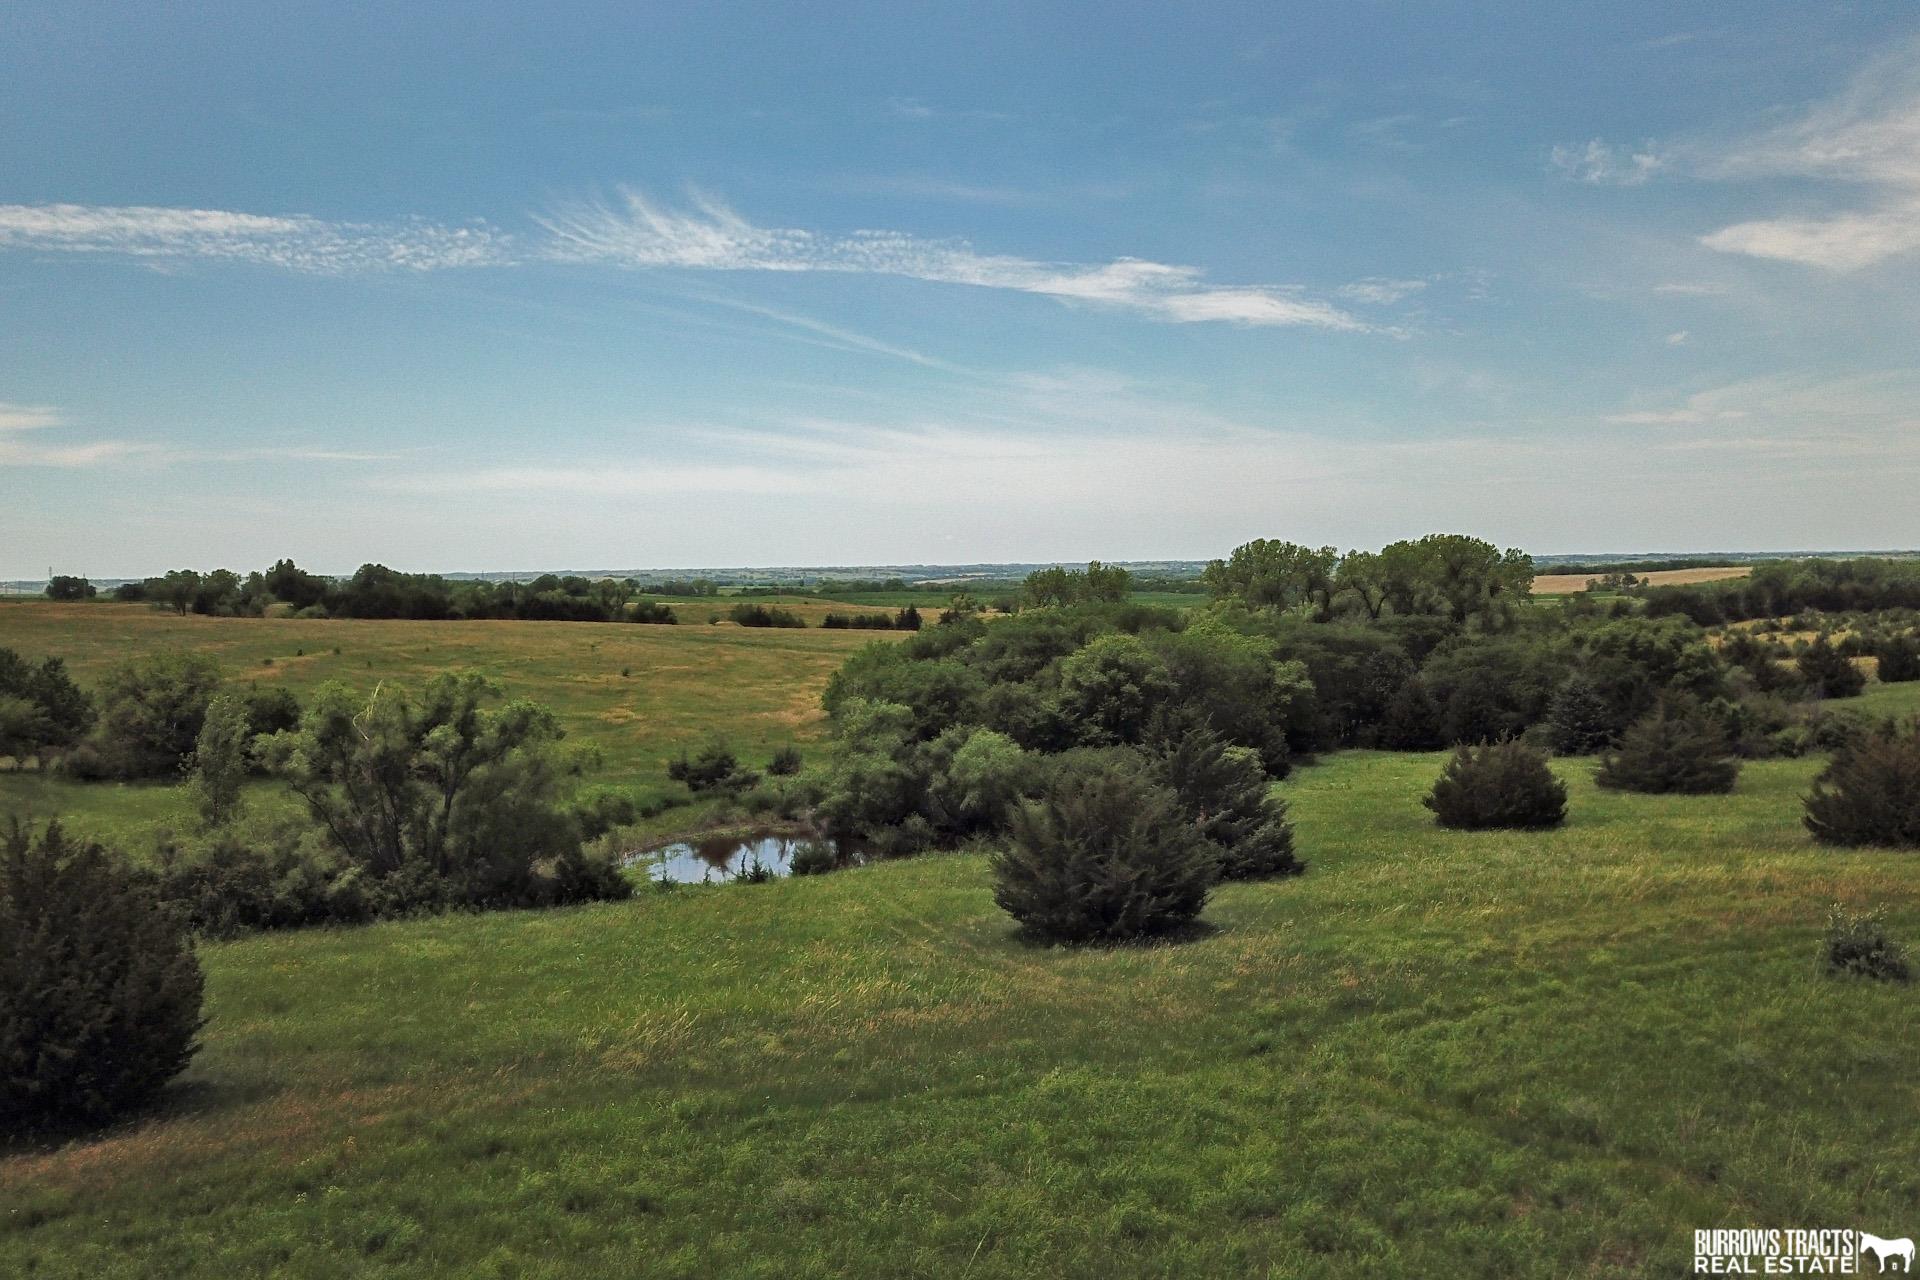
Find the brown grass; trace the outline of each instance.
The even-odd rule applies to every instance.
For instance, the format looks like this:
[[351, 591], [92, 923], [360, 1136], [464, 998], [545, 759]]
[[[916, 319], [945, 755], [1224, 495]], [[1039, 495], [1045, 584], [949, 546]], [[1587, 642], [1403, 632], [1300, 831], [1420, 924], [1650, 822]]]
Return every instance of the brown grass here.
[[[1634, 575], [1638, 578], [1657, 586], [1687, 585], [1747, 576], [1751, 571], [1751, 566], [1734, 566], [1730, 567], [1666, 570]], [[1587, 583], [1600, 575], [1586, 574], [1541, 574], [1533, 578], [1532, 591], [1534, 595], [1561, 595], [1577, 593], [1586, 589]]]

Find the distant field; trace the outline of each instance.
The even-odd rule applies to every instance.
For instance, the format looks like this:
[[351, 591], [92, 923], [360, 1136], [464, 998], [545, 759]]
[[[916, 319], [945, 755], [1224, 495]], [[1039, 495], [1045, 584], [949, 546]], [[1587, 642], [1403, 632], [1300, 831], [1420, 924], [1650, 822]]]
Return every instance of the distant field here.
[[[1751, 572], [1751, 565], [1726, 567], [1667, 570], [1636, 574], [1637, 578], [1657, 586], [1686, 585], [1748, 576]], [[1601, 575], [1589, 574], [1542, 574], [1533, 579], [1532, 591], [1536, 595], [1562, 595], [1575, 593], [1585, 590], [1588, 582]]]
[[[571, 741], [591, 743], [603, 752], [605, 767], [596, 780], [631, 787], [638, 794], [682, 794], [662, 773], [670, 756], [713, 735], [724, 736], [750, 759], [762, 760], [781, 744], [815, 742], [821, 730], [820, 696], [827, 679], [855, 648], [905, 633], [746, 628], [688, 620], [679, 626], [504, 621], [432, 622], [179, 617], [139, 605], [0, 603], [0, 644], [35, 659], [47, 654], [64, 657], [80, 682], [91, 686], [108, 667], [126, 658], [170, 647], [211, 653], [234, 682], [284, 685], [303, 695], [329, 679], [368, 691], [383, 680], [412, 686], [442, 671], [477, 671], [499, 682], [507, 694], [547, 703], [560, 715]], [[27, 773], [0, 773], [0, 811], [30, 809], [39, 816], [71, 812], [83, 828], [106, 836], [130, 833], [183, 814], [181, 795], [169, 786], [80, 785]], [[792, 607], [824, 615], [829, 607], [815, 603]]]
[[1557, 761], [1573, 792], [1571, 825], [1551, 834], [1440, 832], [1418, 802], [1443, 757], [1349, 751], [1285, 782], [1309, 872], [1299, 880], [1223, 887], [1206, 913], [1216, 931], [1180, 945], [1074, 950], [1023, 946], [993, 903], [983, 856], [930, 856], [803, 881], [693, 888], [584, 909], [453, 917], [208, 944], [208, 1045], [159, 1113], [50, 1151], [0, 1147], [0, 1275], [70, 1280], [194, 1277], [839, 1277], [1304, 1277], [1639, 1277], [1688, 1275], [1696, 1228], [1852, 1224], [1912, 1235], [1920, 1196], [1920, 1101], [1912, 1065], [1920, 1008], [1910, 988], [1821, 978], [1813, 957], [1829, 903], [1882, 907], [1896, 936], [1920, 941], [1920, 892], [1910, 854], [1817, 849], [1798, 822], [1817, 759], [1749, 765], [1732, 797], [1643, 797], [1596, 790], [1589, 762]]

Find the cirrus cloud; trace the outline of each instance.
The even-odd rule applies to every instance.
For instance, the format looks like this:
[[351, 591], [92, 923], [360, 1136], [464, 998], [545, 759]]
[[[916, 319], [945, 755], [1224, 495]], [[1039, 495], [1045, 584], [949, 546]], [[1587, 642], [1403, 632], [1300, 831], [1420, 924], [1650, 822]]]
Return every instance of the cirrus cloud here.
[[965, 241], [929, 239], [898, 231], [859, 231], [837, 234], [756, 225], [716, 199], [695, 193], [687, 210], [658, 204], [640, 192], [623, 188], [616, 203], [585, 202], [536, 218], [550, 236], [545, 253], [557, 261], [629, 267], [762, 272], [827, 272], [869, 274], [1037, 294], [1065, 301], [1129, 310], [1176, 323], [1222, 322], [1250, 326], [1301, 326], [1358, 333], [1375, 327], [1328, 302], [1287, 286], [1206, 284], [1198, 268], [1127, 258], [1099, 264], [1058, 263], [979, 252]]

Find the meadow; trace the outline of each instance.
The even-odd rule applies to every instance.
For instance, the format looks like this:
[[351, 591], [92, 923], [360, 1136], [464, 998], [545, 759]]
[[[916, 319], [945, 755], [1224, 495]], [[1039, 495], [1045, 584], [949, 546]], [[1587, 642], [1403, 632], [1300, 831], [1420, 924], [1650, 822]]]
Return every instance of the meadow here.
[[1751, 764], [1733, 798], [1636, 797], [1596, 791], [1581, 761], [1557, 765], [1573, 789], [1572, 822], [1550, 835], [1442, 833], [1417, 803], [1440, 757], [1351, 752], [1283, 783], [1311, 869], [1302, 879], [1219, 890], [1203, 938], [1158, 946], [1071, 951], [1022, 944], [992, 903], [982, 856], [929, 856], [811, 880], [652, 892], [625, 904], [262, 936], [203, 948], [211, 985], [206, 1048], [160, 1111], [90, 1140], [0, 1157], [0, 1273], [38, 1276], [650, 1276], [1679, 1275], [1695, 1228], [1777, 1223], [1905, 1230], [1920, 1192], [1920, 1093], [1909, 1050], [1920, 1025], [1910, 989], [1820, 977], [1814, 948], [1829, 903], [1882, 904], [1898, 933], [1920, 933], [1920, 892], [1909, 855], [1816, 850], [1796, 820], [1815, 761]]
[[[1920, 1084], [1910, 1056], [1920, 1019], [1912, 988], [1823, 977], [1814, 958], [1829, 906], [1883, 907], [1894, 935], [1920, 941], [1920, 890], [1912, 854], [1819, 849], [1798, 820], [1819, 758], [1749, 763], [1732, 797], [1638, 796], [1595, 789], [1589, 760], [1555, 761], [1572, 794], [1568, 826], [1549, 833], [1447, 833], [1419, 805], [1444, 756], [1348, 750], [1281, 782], [1309, 868], [1302, 878], [1218, 889], [1198, 936], [1146, 946], [1062, 950], [1023, 943], [993, 902], [985, 855], [936, 854], [778, 884], [648, 889], [627, 903], [308, 930], [202, 944], [209, 986], [204, 1050], [153, 1112], [73, 1140], [0, 1147], [0, 1274], [40, 1277], [341, 1276], [1631, 1276], [1688, 1274], [1694, 1228], [1827, 1225], [1909, 1235], [1920, 1193]], [[817, 738], [819, 689], [863, 633], [547, 623], [410, 623], [176, 618], [134, 607], [0, 606], [0, 645], [66, 655], [83, 680], [145, 648], [189, 643], [245, 679], [372, 684], [471, 666], [559, 709], [573, 736], [600, 746], [611, 779], [657, 788], [666, 756], [721, 729], [752, 750]], [[77, 824], [130, 833], [166, 814], [172, 790], [58, 783], [0, 774], [0, 810], [27, 796], [74, 803]], [[1850, 704], [1890, 715], [1920, 711], [1920, 684], [1874, 685]]]
[[[818, 698], [828, 676], [860, 645], [904, 633], [748, 628], [688, 621], [678, 626], [504, 621], [444, 622], [217, 618], [175, 615], [141, 605], [40, 603], [0, 603], [0, 643], [31, 659], [61, 655], [79, 682], [89, 686], [117, 662], [171, 646], [209, 653], [235, 683], [281, 684], [303, 696], [322, 683], [336, 680], [369, 693], [383, 681], [415, 685], [438, 672], [477, 671], [499, 682], [508, 696], [531, 698], [556, 710], [572, 742], [590, 745], [603, 759], [592, 780], [629, 788], [638, 798], [685, 796], [663, 773], [668, 758], [719, 735], [752, 760], [763, 760], [780, 746], [816, 742], [824, 724]], [[137, 845], [154, 825], [185, 823], [187, 801], [176, 787], [156, 784], [79, 784], [29, 771], [0, 771], [0, 811], [27, 811], [41, 817], [65, 815], [76, 831]], [[828, 607], [812, 601], [790, 607], [824, 614]]]

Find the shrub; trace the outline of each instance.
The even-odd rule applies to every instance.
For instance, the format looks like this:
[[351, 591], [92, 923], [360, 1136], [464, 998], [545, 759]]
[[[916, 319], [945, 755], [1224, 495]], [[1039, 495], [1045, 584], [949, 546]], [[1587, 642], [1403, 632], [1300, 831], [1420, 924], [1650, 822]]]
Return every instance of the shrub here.
[[301, 800], [331, 846], [375, 882], [383, 898], [378, 913], [457, 905], [487, 907], [544, 905], [583, 898], [624, 898], [630, 888], [609, 860], [585, 854], [575, 820], [560, 804], [559, 724], [550, 710], [521, 700], [491, 710], [482, 704], [498, 692], [484, 677], [442, 675], [416, 694], [380, 691], [364, 703], [340, 684], [321, 688], [297, 730], [260, 739], [261, 757]]
[[121, 665], [107, 673], [100, 686], [101, 708], [98, 730], [101, 752], [118, 777], [164, 777], [178, 774], [194, 752], [208, 706], [221, 681], [217, 664], [205, 654], [173, 650]]
[[767, 767], [767, 774], [778, 777], [791, 776], [799, 773], [803, 763], [801, 754], [796, 747], [786, 746], [777, 750], [773, 755]]
[[93, 701], [72, 681], [61, 658], [49, 657], [34, 666], [10, 649], [0, 648], [0, 754], [22, 760], [31, 757], [44, 762], [47, 755], [73, 746], [88, 731], [95, 719]]
[[1138, 767], [1097, 766], [1059, 769], [1043, 797], [1016, 810], [1010, 843], [992, 857], [995, 901], [1036, 938], [1069, 942], [1130, 939], [1167, 932], [1195, 920], [1205, 903], [1217, 873], [1216, 852], [1181, 810], [1177, 796]]
[[753, 771], [742, 769], [735, 755], [724, 743], [712, 742], [705, 746], [690, 760], [684, 753], [668, 763], [667, 774], [670, 779], [684, 783], [693, 795], [711, 791], [739, 791], [749, 789], [759, 781], [759, 775]]
[[1611, 745], [1617, 736], [1612, 711], [1596, 686], [1584, 677], [1576, 675], [1568, 680], [1556, 694], [1548, 712], [1548, 729], [1549, 741], [1555, 754], [1573, 756], [1594, 754]]
[[1920, 847], [1920, 724], [1903, 730], [1887, 724], [1839, 752], [1814, 783], [1813, 790], [1804, 800], [1806, 825], [1819, 842], [1844, 846]]
[[834, 845], [827, 841], [804, 841], [797, 844], [790, 855], [789, 864], [790, 873], [795, 876], [805, 876], [823, 874], [836, 870], [841, 866], [842, 861]]
[[191, 764], [190, 788], [205, 825], [216, 828], [230, 822], [240, 808], [243, 786], [250, 762], [251, 733], [246, 702], [231, 693], [222, 693], [211, 700], [196, 745]]
[[631, 795], [627, 791], [606, 787], [595, 787], [577, 796], [572, 807], [573, 817], [583, 839], [593, 841], [614, 828], [632, 825], [640, 819], [639, 809]]
[[1664, 700], [1653, 712], [1630, 727], [1623, 737], [1618, 751], [1605, 757], [1594, 779], [1602, 787], [1651, 794], [1712, 794], [1732, 791], [1741, 767], [1722, 724], [1691, 700]]
[[1867, 680], [1862, 672], [1827, 641], [1826, 636], [1820, 636], [1799, 653], [1795, 663], [1811, 695], [1827, 698], [1845, 698], [1859, 695]]
[[199, 1046], [203, 975], [186, 936], [143, 877], [95, 843], [73, 844], [54, 823], [36, 840], [17, 822], [0, 844], [0, 1131], [21, 1131], [51, 1123], [98, 1122], [143, 1102], [184, 1069]]
[[806, 624], [799, 616], [786, 609], [755, 604], [742, 604], [734, 605], [728, 617], [736, 624], [745, 627], [804, 628]]
[[1877, 650], [1877, 674], [1881, 681], [1891, 683], [1920, 680], [1920, 640], [1912, 634], [1892, 636], [1882, 643]]
[[1820, 953], [1827, 973], [1903, 982], [1911, 978], [1911, 966], [1904, 948], [1887, 935], [1881, 911], [1854, 912], [1836, 904], [1830, 914]]
[[1031, 756], [1014, 741], [996, 730], [961, 726], [948, 730], [926, 748], [929, 808], [942, 828], [956, 835], [1004, 831], [1015, 806], [1029, 794], [1034, 771]]
[[249, 733], [254, 736], [279, 732], [296, 728], [299, 722], [301, 710], [298, 700], [292, 691], [282, 686], [274, 685], [264, 688], [253, 686], [246, 693], [246, 714]]
[[1538, 751], [1512, 740], [1457, 749], [1423, 804], [1435, 813], [1439, 826], [1461, 829], [1516, 828], [1543, 829], [1561, 825], [1566, 815], [1566, 791]]
[[1169, 745], [1157, 763], [1157, 773], [1170, 786], [1187, 816], [1204, 838], [1214, 845], [1222, 879], [1248, 879], [1300, 873], [1305, 867], [1294, 855], [1293, 834], [1284, 803], [1270, 795], [1270, 780], [1254, 750], [1229, 746], [1208, 728], [1190, 728]]
[[381, 888], [335, 850], [307, 848], [298, 830], [283, 824], [242, 831], [230, 826], [214, 833], [204, 847], [189, 852], [167, 842], [158, 850], [158, 895], [193, 932], [224, 938], [247, 931], [363, 922], [382, 910], [406, 909], [381, 893]]

